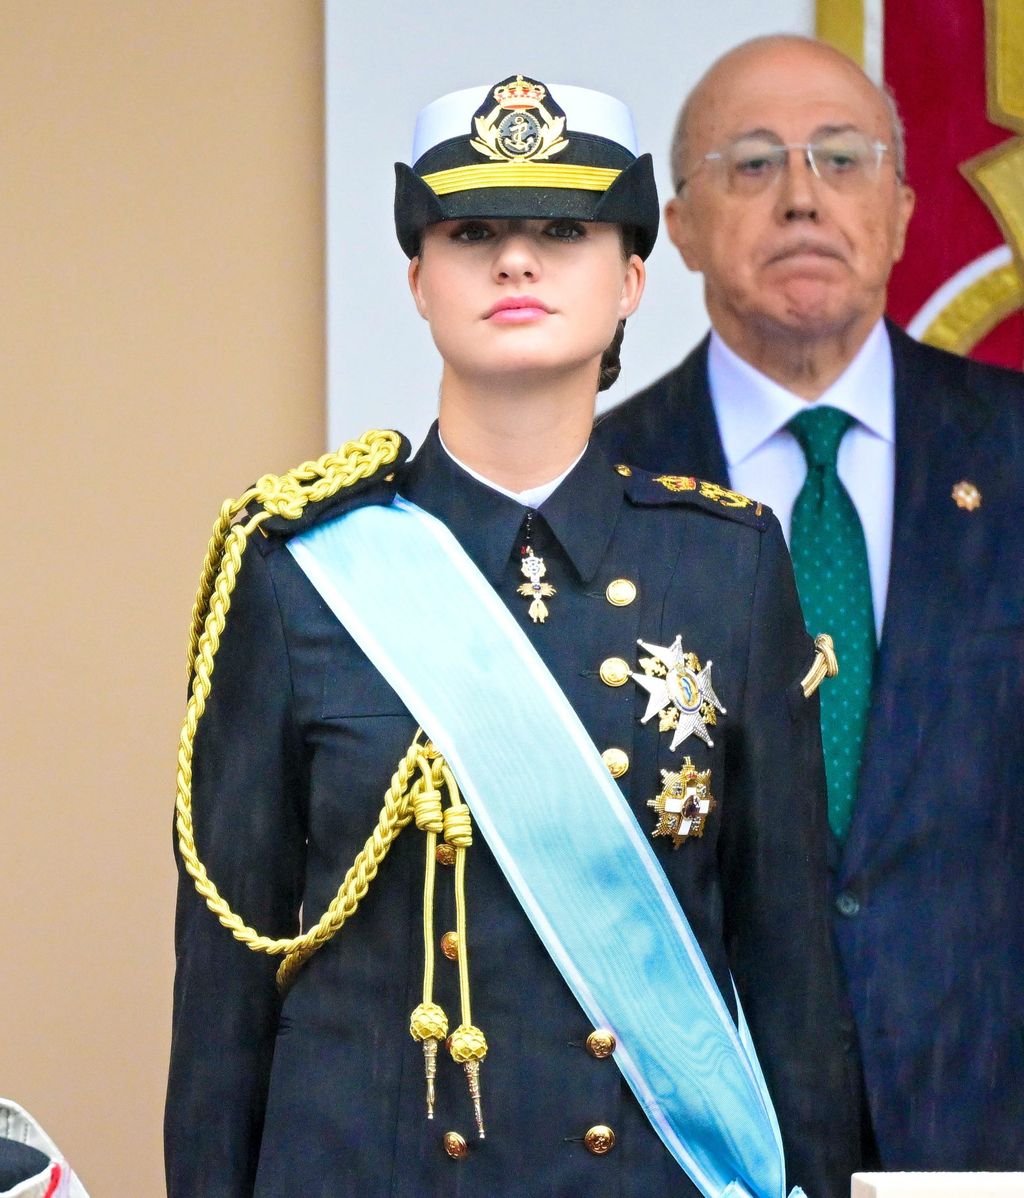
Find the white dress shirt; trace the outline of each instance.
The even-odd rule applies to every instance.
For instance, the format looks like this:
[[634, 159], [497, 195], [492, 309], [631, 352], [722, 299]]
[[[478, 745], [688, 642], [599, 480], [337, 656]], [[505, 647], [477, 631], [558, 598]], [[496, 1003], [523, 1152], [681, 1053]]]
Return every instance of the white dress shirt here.
[[439, 432], [438, 438], [442, 447], [451, 460], [477, 481], [531, 509], [539, 508], [561, 483], [578, 463], [586, 450], [586, 446], [567, 468], [555, 478], [547, 482], [521, 492], [516, 492], [502, 486], [480, 474], [458, 458], [446, 445]]
[[708, 360], [709, 387], [733, 488], [768, 504], [777, 515], [788, 542], [794, 503], [806, 477], [806, 462], [798, 441], [785, 427], [791, 418], [809, 406], [831, 406], [849, 413], [855, 420], [839, 446], [837, 469], [859, 515], [865, 535], [877, 639], [881, 638], [890, 563], [895, 465], [895, 427], [892, 354], [884, 324], [880, 321], [842, 375], [812, 404], [790, 392], [742, 360], [712, 331]]

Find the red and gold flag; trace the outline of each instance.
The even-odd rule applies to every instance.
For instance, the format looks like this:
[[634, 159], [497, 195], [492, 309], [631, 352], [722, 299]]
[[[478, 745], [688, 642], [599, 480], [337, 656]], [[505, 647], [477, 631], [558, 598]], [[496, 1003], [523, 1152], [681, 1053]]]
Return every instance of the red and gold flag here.
[[1024, 0], [817, 0], [818, 35], [843, 49], [892, 90], [906, 127], [908, 180], [919, 196], [904, 257], [892, 275], [888, 314], [921, 340], [986, 361], [1019, 368], [1024, 366], [1024, 36]]

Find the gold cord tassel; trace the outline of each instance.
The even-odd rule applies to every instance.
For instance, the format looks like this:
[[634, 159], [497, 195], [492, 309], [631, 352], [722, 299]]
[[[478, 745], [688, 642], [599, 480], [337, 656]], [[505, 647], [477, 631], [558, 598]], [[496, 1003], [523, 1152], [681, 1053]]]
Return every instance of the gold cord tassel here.
[[427, 1118], [434, 1119], [436, 1066], [439, 1041], [444, 1039], [448, 1030], [448, 1019], [442, 1008], [436, 1004], [429, 1002], [419, 1004], [412, 1014], [410, 1028], [412, 1036], [418, 1041], [422, 1042], [425, 1066]]
[[468, 942], [466, 930], [465, 874], [466, 850], [472, 842], [472, 831], [469, 810], [461, 800], [454, 779], [445, 765], [443, 772], [453, 803], [444, 813], [445, 839], [456, 846], [456, 926], [459, 948], [458, 960], [462, 1022], [449, 1039], [448, 1047], [454, 1061], [463, 1065], [473, 1106], [478, 1135], [481, 1140], [486, 1138], [482, 1109], [480, 1080], [480, 1064], [487, 1052], [487, 1044], [483, 1032], [472, 1024], [469, 983]]
[[426, 853], [424, 879], [423, 913], [424, 964], [423, 1000], [411, 1014], [410, 1031], [414, 1039], [422, 1043], [425, 1069], [427, 1119], [434, 1118], [436, 1069], [438, 1042], [447, 1036], [449, 1019], [443, 1009], [432, 1001], [434, 970], [434, 927], [433, 916], [437, 836], [444, 828], [441, 795], [437, 789], [431, 766], [422, 754], [417, 761], [421, 776], [413, 787], [413, 811], [416, 824], [426, 833]]
[[450, 1036], [449, 1047], [453, 1060], [463, 1065], [473, 1106], [478, 1135], [482, 1141], [486, 1138], [482, 1111], [480, 1081], [480, 1064], [487, 1051], [487, 1043], [481, 1030], [470, 1024], [464, 1023]]
[[[423, 1044], [427, 1098], [427, 1119], [434, 1117], [437, 1045], [447, 1034], [448, 1020], [444, 1011], [432, 998], [435, 959], [433, 910], [435, 885], [437, 835], [442, 832], [446, 842], [455, 848], [456, 929], [462, 1022], [448, 1040], [448, 1048], [456, 1063], [462, 1064], [467, 1078], [479, 1139], [485, 1139], [480, 1086], [480, 1063], [488, 1049], [482, 1032], [471, 1024], [466, 926], [465, 882], [465, 854], [472, 841], [472, 825], [468, 807], [462, 802], [457, 783], [444, 760], [428, 742], [417, 760], [420, 776], [410, 791], [415, 822], [426, 834], [426, 854], [423, 905], [424, 969], [423, 1000], [412, 1013], [410, 1027], [412, 1037]], [[452, 805], [443, 810], [440, 787], [447, 789]]]

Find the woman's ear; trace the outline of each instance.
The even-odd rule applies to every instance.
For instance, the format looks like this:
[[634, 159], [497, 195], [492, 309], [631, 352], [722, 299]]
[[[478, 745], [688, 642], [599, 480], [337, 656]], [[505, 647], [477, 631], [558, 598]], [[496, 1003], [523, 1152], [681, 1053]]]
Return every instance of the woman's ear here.
[[427, 308], [420, 284], [421, 257], [418, 255], [410, 260], [407, 277], [410, 290], [418, 312], [422, 318], [428, 319]]
[[644, 261], [636, 254], [631, 254], [626, 265], [626, 271], [619, 306], [619, 318], [624, 321], [636, 311], [644, 290], [646, 278], [646, 270]]

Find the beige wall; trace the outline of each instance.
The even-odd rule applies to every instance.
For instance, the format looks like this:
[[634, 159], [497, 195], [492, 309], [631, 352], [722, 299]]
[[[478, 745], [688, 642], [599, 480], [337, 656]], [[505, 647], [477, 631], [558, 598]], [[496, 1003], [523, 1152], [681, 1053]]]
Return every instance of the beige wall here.
[[174, 881], [170, 833], [177, 728], [184, 702], [184, 638], [202, 551], [219, 501], [265, 470], [278, 470], [321, 451], [323, 435], [322, 13], [310, 0], [0, 0], [0, 384], [4, 539], [2, 769], [0, 773], [0, 900], [2, 915], [0, 1091], [32, 1109], [63, 1148], [94, 1197], [162, 1194], [160, 1128], [169, 1026]]

